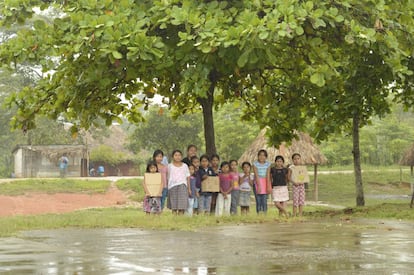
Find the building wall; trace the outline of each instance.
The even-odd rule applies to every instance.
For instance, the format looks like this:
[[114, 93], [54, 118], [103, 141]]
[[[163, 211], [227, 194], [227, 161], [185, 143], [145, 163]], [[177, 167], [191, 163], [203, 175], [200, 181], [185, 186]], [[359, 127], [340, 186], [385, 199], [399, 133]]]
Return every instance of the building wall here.
[[22, 149], [18, 149], [15, 154], [14, 157], [14, 172], [16, 177], [21, 178], [23, 177], [23, 151]]

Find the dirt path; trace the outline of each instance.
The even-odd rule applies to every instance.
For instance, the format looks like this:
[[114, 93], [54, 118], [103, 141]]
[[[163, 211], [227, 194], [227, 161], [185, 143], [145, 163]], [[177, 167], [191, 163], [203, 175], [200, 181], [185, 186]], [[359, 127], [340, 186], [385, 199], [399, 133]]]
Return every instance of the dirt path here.
[[20, 196], [8, 196], [0, 195], [0, 217], [20, 215], [32, 215], [50, 213], [64, 213], [86, 208], [97, 207], [107, 207], [120, 205], [124, 205], [128, 200], [126, 194], [118, 189], [117, 188], [113, 181], [109, 190], [104, 194], [93, 194], [71, 193], [41, 194], [43, 193], [32, 193]]

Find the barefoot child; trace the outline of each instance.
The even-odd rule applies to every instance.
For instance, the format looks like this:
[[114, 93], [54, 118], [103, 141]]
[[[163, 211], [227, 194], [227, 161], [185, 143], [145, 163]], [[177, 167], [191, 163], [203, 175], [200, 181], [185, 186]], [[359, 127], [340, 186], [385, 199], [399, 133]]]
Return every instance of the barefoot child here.
[[218, 216], [226, 215], [230, 215], [231, 197], [231, 192], [233, 188], [233, 178], [231, 174], [230, 173], [230, 166], [229, 162], [225, 161], [221, 163], [221, 174], [219, 175], [220, 183], [220, 193], [218, 194], [215, 212], [215, 215]]
[[[207, 192], [202, 190], [201, 185], [200, 187], [199, 197], [198, 204], [198, 210], [200, 214], [210, 214], [211, 206], [212, 193], [211, 192]], [[200, 177], [201, 181], [206, 180], [208, 177], [213, 176], [217, 176], [211, 168], [210, 165], [210, 160], [208, 156], [203, 154], [200, 158], [200, 167], [198, 171], [199, 179]]]
[[174, 150], [172, 154], [172, 162], [168, 166], [168, 193], [169, 193], [167, 202], [169, 207], [175, 215], [182, 215], [188, 207], [188, 200], [189, 194], [191, 197], [190, 180], [190, 175], [189, 170], [187, 164], [182, 162], [182, 154], [180, 150]]
[[[147, 215], [152, 214], [160, 214], [162, 209], [161, 208], [161, 197], [163, 185], [161, 183], [159, 193], [157, 196], [151, 196], [150, 192], [149, 192], [147, 184], [148, 180], [144, 173], [144, 177], [143, 186], [145, 192], [145, 196], [143, 204], [144, 211], [145, 211]], [[157, 163], [153, 161], [152, 161], [147, 164], [146, 173], [158, 173]]]
[[237, 214], [237, 210], [239, 203], [240, 195], [239, 180], [238, 165], [237, 160], [231, 160], [230, 163], [230, 174], [232, 175], [233, 179], [232, 178], [233, 184], [233, 188], [231, 194], [231, 202], [230, 213], [231, 215], [235, 215]]
[[[293, 203], [293, 216], [297, 215], [302, 216], [303, 212], [303, 208], [305, 204], [305, 188], [304, 186], [307, 181], [308, 177], [306, 166], [301, 166], [301, 155], [295, 152], [292, 156], [293, 165], [289, 166], [289, 173], [288, 177], [290, 182], [292, 183]], [[299, 213], [297, 212], [299, 207]]]
[[272, 188], [272, 193], [273, 201], [275, 205], [279, 211], [279, 216], [283, 216], [288, 217], [288, 214], [286, 210], [286, 202], [289, 201], [289, 196], [287, 184], [288, 182], [288, 169], [284, 167], [284, 160], [283, 156], [279, 155], [275, 157], [275, 164], [268, 169], [268, 181], [271, 182]]
[[199, 195], [198, 192], [197, 190], [196, 192], [196, 182], [195, 169], [194, 165], [190, 164], [188, 168], [189, 168], [190, 178], [190, 185], [191, 193], [188, 198], [188, 207], [186, 213], [189, 216], [193, 216], [194, 206], [195, 201]]
[[161, 174], [163, 185], [162, 195], [161, 200], [161, 209], [163, 209], [164, 208], [166, 199], [168, 194], [167, 177], [168, 169], [167, 165], [163, 164], [164, 155], [163, 151], [159, 150], [155, 150], [153, 154], [153, 159], [157, 164], [157, 166], [158, 170]]
[[250, 195], [253, 184], [253, 175], [251, 175], [251, 164], [248, 162], [243, 162], [242, 167], [243, 173], [241, 173], [239, 178], [240, 194], [240, 198], [239, 202], [241, 209], [241, 214], [243, 215], [247, 215], [249, 211], [250, 203]]
[[255, 176], [256, 191], [256, 195], [257, 213], [263, 212], [265, 215], [267, 212], [267, 195], [268, 191], [267, 174], [267, 170], [271, 164], [267, 159], [268, 155], [266, 150], [263, 149], [258, 151], [258, 159], [253, 164], [253, 168]]

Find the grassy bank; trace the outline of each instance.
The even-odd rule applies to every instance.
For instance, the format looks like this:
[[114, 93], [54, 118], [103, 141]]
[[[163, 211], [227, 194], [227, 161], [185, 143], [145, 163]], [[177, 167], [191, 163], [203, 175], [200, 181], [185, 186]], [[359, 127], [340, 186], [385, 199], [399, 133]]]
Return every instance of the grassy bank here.
[[91, 193], [102, 193], [106, 192], [110, 185], [110, 180], [95, 180], [73, 179], [66, 178], [64, 179], [29, 179], [6, 182], [0, 184], [0, 195], [4, 195], [15, 196], [33, 192], [42, 193], [82, 193], [86, 192]]
[[[170, 211], [166, 211], [161, 215], [157, 216], [153, 215], [147, 215], [140, 209], [129, 207], [125, 208], [101, 208], [76, 211], [71, 213], [59, 214], [50, 214], [31, 216], [20, 216], [0, 218], [0, 237], [11, 236], [23, 230], [50, 229], [74, 227], [81, 228], [135, 228], [169, 230], [176, 230], [193, 231], [203, 227], [214, 226], [222, 224], [232, 224], [236, 225], [245, 224], [260, 223], [280, 221], [281, 222], [294, 222], [299, 219], [291, 219], [287, 221], [284, 218], [279, 220], [278, 215], [275, 209], [271, 208], [266, 216], [252, 213], [246, 216], [231, 216], [225, 217], [205, 216], [203, 215], [190, 217], [184, 216], [173, 216]], [[319, 212], [326, 208], [321, 207], [309, 206], [306, 213]]]

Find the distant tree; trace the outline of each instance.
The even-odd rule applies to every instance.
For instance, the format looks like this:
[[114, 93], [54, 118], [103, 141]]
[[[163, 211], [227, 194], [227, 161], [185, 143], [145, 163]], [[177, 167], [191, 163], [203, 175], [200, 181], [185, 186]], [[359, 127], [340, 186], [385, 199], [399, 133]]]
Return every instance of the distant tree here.
[[153, 105], [145, 116], [145, 123], [139, 123], [130, 137], [130, 144], [129, 148], [134, 152], [138, 152], [142, 149], [153, 151], [157, 149], [163, 150], [164, 154], [168, 156], [171, 154], [174, 149], [181, 149], [185, 155], [187, 145], [194, 144], [201, 148], [202, 142], [199, 135], [202, 129], [201, 114], [187, 114], [174, 119], [168, 109], [162, 107], [154, 106]]
[[214, 120], [216, 136], [217, 152], [223, 160], [238, 159], [250, 145], [256, 137], [260, 130], [259, 126], [253, 121], [242, 120], [242, 106], [238, 103], [227, 103], [217, 110], [214, 114]]

